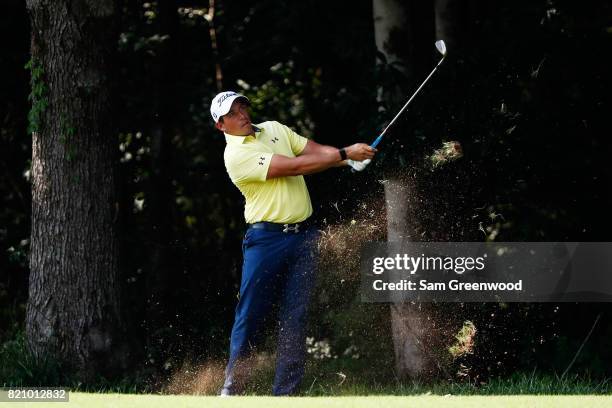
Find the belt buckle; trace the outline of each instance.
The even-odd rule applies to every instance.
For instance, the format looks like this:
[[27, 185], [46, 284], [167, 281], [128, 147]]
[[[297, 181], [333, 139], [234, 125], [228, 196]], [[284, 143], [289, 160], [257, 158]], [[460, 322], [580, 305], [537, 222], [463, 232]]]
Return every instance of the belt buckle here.
[[290, 224], [283, 224], [284, 228], [281, 232], [286, 233], [290, 231], [297, 233], [299, 232], [299, 224], [296, 224], [292, 227], [288, 225]]

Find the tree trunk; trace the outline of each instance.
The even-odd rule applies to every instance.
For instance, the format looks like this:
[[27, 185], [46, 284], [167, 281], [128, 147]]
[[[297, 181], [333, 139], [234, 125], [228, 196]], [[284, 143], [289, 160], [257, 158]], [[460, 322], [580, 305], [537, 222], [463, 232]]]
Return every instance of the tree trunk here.
[[[373, 0], [374, 27], [375, 35], [375, 43], [378, 50], [384, 54], [389, 64], [396, 62], [400, 59], [393, 51], [390, 43], [391, 39], [392, 33], [405, 27], [406, 23], [406, 18], [405, 13], [401, 6], [401, 1], [397, 0]], [[408, 37], [405, 42], [409, 42]]]
[[116, 11], [113, 0], [75, 0], [71, 1], [27, 0], [32, 30], [32, 89], [39, 92], [33, 99], [33, 112], [38, 112], [38, 118], [31, 116], [30, 124], [33, 131], [32, 168], [32, 219], [29, 291], [26, 320], [26, 329], [29, 347], [38, 358], [53, 358], [67, 365], [87, 381], [97, 374], [112, 374], [111, 370], [126, 362], [126, 348], [122, 340], [119, 296], [117, 236], [115, 230], [116, 206], [114, 169], [116, 145], [116, 133], [112, 125], [110, 94], [111, 55], [116, 45], [114, 26]]
[[[426, 50], [423, 44], [417, 43], [414, 39], [421, 41], [433, 36], [433, 7], [412, 1], [405, 4], [397, 0], [373, 0], [375, 39], [378, 50], [383, 53], [388, 64], [403, 60], [407, 67], [403, 74], [415, 77], [420, 76], [426, 62], [430, 60], [421, 54], [429, 55], [433, 41]], [[396, 374], [401, 378], [417, 378], [429, 371], [430, 363], [425, 354], [421, 339], [426, 329], [426, 321], [419, 305], [400, 303], [392, 303], [390, 309], [392, 333], [394, 345]], [[417, 239], [414, 222], [417, 216], [416, 186], [412, 183], [392, 177], [384, 183], [387, 214], [389, 251], [394, 252], [393, 241]], [[384, 98], [388, 100], [395, 101], [394, 105], [403, 106], [406, 96], [398, 89], [384, 89], [380, 88], [378, 92], [379, 103]], [[431, 13], [427, 12], [429, 6]]]
[[[391, 318], [391, 324], [395, 356], [395, 367], [397, 375], [401, 378], [419, 378], [431, 372], [432, 368], [432, 361], [427, 358], [425, 346], [423, 342], [428, 322], [419, 303], [392, 303], [390, 308]], [[395, 256], [401, 246], [393, 244], [404, 240], [418, 241], [417, 229], [415, 223], [419, 211], [415, 194], [416, 186], [405, 180], [390, 179], [384, 183], [385, 199], [387, 214], [387, 238], [389, 245], [389, 256]]]

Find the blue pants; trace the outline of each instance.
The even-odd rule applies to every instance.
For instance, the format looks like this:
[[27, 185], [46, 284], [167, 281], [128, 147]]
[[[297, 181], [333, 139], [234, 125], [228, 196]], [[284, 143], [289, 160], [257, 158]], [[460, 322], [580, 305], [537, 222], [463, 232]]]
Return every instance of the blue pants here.
[[251, 368], [248, 360], [253, 350], [263, 339], [263, 323], [270, 315], [274, 304], [279, 306], [279, 325], [276, 370], [273, 388], [273, 395], [290, 395], [296, 393], [304, 373], [305, 351], [305, 330], [307, 309], [315, 275], [315, 252], [318, 233], [314, 228], [297, 233], [291, 232], [287, 233], [249, 228], [243, 240], [243, 266], [239, 300], [235, 313], [235, 321], [232, 329], [229, 360], [225, 373], [225, 382], [221, 393], [231, 395], [241, 393]]

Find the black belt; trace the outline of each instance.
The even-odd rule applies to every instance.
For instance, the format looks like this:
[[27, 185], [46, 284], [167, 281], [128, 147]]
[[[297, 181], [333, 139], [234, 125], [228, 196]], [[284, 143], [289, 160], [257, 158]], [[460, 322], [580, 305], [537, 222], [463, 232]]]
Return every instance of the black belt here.
[[312, 224], [307, 220], [298, 223], [288, 224], [284, 224], [268, 222], [258, 222], [251, 224], [249, 224], [249, 228], [258, 229], [263, 229], [269, 231], [271, 231], [287, 233], [291, 232], [296, 233], [307, 230]]

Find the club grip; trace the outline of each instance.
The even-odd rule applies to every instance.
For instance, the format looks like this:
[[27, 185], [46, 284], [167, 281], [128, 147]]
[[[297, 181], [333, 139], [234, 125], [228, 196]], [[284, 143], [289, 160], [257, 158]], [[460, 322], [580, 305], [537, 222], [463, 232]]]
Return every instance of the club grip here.
[[384, 134], [380, 134], [370, 146], [373, 148], [376, 148], [379, 143], [381, 142], [383, 135]]
[[[384, 133], [378, 136], [370, 146], [370, 147], [375, 148], [381, 141], [384, 135]], [[351, 173], [356, 173], [355, 169], [351, 168]]]

